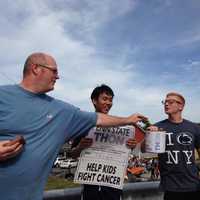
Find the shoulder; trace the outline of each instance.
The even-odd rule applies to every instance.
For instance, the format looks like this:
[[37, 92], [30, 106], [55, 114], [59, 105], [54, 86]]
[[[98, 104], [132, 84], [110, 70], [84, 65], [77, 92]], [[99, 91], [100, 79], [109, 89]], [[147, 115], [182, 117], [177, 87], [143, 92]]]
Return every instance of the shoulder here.
[[[73, 115], [73, 119], [79, 121], [80, 119], [84, 120], [89, 119], [91, 119], [96, 122], [97, 118], [97, 113], [95, 112], [90, 112], [81, 110], [80, 108], [73, 105], [69, 103], [65, 102], [61, 100], [55, 99], [53, 99], [53, 103], [57, 106], [54, 107], [58, 107], [61, 108], [63, 112], [65, 112], [68, 116], [69, 112]], [[95, 124], [96, 126], [96, 123]]]
[[200, 128], [200, 125], [194, 122], [184, 119], [183, 122], [185, 125], [192, 126], [196, 128]]
[[2, 85], [1, 87], [0, 85], [0, 90], [1, 92], [5, 91], [9, 91], [17, 88], [16, 85]]
[[154, 125], [156, 126], [160, 128], [161, 128], [166, 131], [167, 130], [171, 127], [171, 125], [168, 119], [164, 119], [164, 120], [158, 122]]
[[81, 110], [79, 108], [67, 102], [54, 98], [50, 96], [46, 95], [46, 99], [47, 98], [52, 101], [52, 103], [58, 106], [63, 108], [65, 110]]
[[154, 125], [157, 126], [163, 125], [169, 123], [168, 119], [165, 119], [161, 121], [155, 123]]
[[12, 98], [13, 98], [18, 91], [18, 89], [16, 85], [2, 85], [4, 86], [0, 86], [0, 98], [6, 100], [7, 102], [7, 99]]
[[184, 119], [183, 122], [185, 125], [195, 129], [198, 129], [200, 132], [200, 125], [194, 122]]
[[183, 123], [192, 125], [197, 126], [198, 124], [186, 119], [183, 119]]

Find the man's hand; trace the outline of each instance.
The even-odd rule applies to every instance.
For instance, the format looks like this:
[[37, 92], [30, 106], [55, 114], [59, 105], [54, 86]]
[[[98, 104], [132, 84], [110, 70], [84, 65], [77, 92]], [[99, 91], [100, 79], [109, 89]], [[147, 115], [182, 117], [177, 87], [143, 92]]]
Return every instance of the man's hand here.
[[154, 125], [150, 126], [146, 129], [149, 131], [156, 131], [154, 132], [159, 131], [163, 131], [163, 129], [156, 126], [152, 126]]
[[143, 115], [142, 115], [138, 113], [134, 114], [133, 114], [130, 116], [128, 118], [129, 123], [133, 125], [138, 122], [141, 121], [148, 121], [148, 118]]
[[93, 141], [92, 138], [82, 138], [77, 146], [72, 149], [71, 152], [71, 157], [75, 159], [79, 157], [82, 151], [83, 150], [90, 147], [91, 146]]
[[126, 143], [127, 147], [130, 149], [134, 149], [136, 147], [137, 143], [135, 139], [128, 139]]
[[19, 136], [17, 137], [15, 138], [17, 139], [12, 140], [8, 140], [0, 141], [0, 161], [3, 161], [16, 156], [17, 155], [22, 151], [23, 147], [23, 146], [25, 142], [23, 138], [24, 137]]
[[[151, 132], [156, 132], [161, 130], [159, 127], [152, 125], [148, 127], [147, 130], [146, 134], [151, 134]], [[145, 153], [145, 140], [143, 140], [140, 147], [141, 147], [141, 152], [144, 153]]]
[[92, 144], [93, 141], [92, 138], [82, 138], [78, 146], [77, 145], [77, 149], [78, 147], [81, 152], [83, 149], [89, 148]]

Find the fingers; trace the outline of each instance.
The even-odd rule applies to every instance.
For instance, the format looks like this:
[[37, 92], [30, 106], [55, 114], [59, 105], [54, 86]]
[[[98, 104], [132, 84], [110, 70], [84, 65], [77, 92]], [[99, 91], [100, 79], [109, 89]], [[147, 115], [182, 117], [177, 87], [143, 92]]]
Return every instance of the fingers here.
[[13, 149], [13, 145], [12, 147], [6, 147], [7, 149], [2, 155], [1, 153], [0, 159], [1, 161], [14, 157], [19, 154], [22, 150], [23, 149], [23, 145], [21, 143], [20, 145]]
[[146, 129], [149, 131], [158, 131], [160, 129], [156, 126], [150, 126]]
[[93, 139], [92, 141], [92, 138], [82, 138], [81, 141], [82, 144], [88, 144], [92, 143]]
[[5, 146], [9, 145], [10, 141], [11, 140], [3, 140], [5, 141], [0, 141], [0, 148], [4, 146]]
[[19, 136], [14, 139], [15, 140], [10, 140], [0, 141], [0, 160], [5, 160], [7, 159], [15, 156], [22, 151], [24, 143], [25, 143], [25, 139], [24, 141], [23, 137]]
[[137, 143], [138, 142], [134, 139], [128, 139], [126, 143], [127, 147], [131, 149], [134, 149], [136, 147]]
[[136, 114], [139, 120], [142, 121], [148, 121], [148, 118], [145, 116], [141, 114], [138, 113]]
[[5, 151], [9, 153], [10, 151], [10, 153], [14, 152], [12, 153], [18, 152], [18, 149], [22, 149], [22, 147], [25, 143], [25, 141], [23, 137], [21, 136], [17, 136], [15, 139], [7, 141], [3, 143], [3, 145], [5, 148], [6, 146]]
[[9, 141], [11, 142], [7, 145], [10, 146], [14, 144], [18, 144], [16, 143], [21, 144], [25, 144], [25, 140], [22, 136], [18, 136], [14, 139]]
[[79, 144], [79, 148], [82, 149], [83, 149], [87, 148], [91, 146], [93, 141], [92, 138], [82, 138]]
[[132, 115], [128, 118], [131, 120], [131, 124], [134, 124], [140, 121], [146, 121], [149, 119], [147, 117], [138, 113]]
[[4, 145], [5, 149], [5, 150], [7, 153], [11, 153], [14, 152], [12, 153], [16, 152], [20, 147], [21, 149], [23, 145], [18, 142], [14, 142], [16, 143], [10, 145], [10, 143], [7, 143], [5, 147]]
[[9, 140], [4, 140], [6, 141], [1, 141], [0, 144], [0, 150], [1, 154], [2, 154], [13, 151], [21, 144], [17, 143], [14, 143], [14, 144]]

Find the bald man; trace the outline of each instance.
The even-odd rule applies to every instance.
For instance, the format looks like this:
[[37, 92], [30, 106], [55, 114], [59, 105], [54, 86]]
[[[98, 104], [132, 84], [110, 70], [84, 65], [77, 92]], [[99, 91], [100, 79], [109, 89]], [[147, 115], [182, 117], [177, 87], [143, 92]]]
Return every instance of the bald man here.
[[27, 59], [24, 66], [23, 74], [23, 78], [20, 84], [14, 85], [0, 86], [0, 141], [14, 139], [18, 132], [23, 136], [26, 142], [22, 152], [13, 158], [0, 163], [0, 191], [1, 199], [10, 200], [42, 200], [43, 196], [43, 190], [55, 159], [61, 146], [66, 141], [79, 136], [87, 132], [91, 128], [95, 126], [115, 126], [135, 124], [136, 122], [147, 119], [142, 115], [138, 114], [134, 114], [128, 117], [115, 117], [100, 113], [80, 111], [80, 109], [68, 103], [56, 99], [46, 94], [48, 92], [53, 90], [57, 79], [59, 79], [57, 64], [54, 58], [47, 53], [32, 53]]

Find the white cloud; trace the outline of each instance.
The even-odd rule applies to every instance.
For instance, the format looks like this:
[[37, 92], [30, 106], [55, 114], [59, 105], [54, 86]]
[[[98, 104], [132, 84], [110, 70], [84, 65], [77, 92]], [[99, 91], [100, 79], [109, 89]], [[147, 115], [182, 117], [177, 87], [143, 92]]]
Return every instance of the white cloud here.
[[[118, 55], [112, 56], [115, 49], [110, 48], [110, 51], [104, 51], [104, 47], [99, 50], [98, 41], [105, 38], [99, 38], [99, 32], [104, 31], [105, 26], [112, 34], [112, 27], [109, 29], [108, 24], [114, 23], [118, 23], [118, 19], [123, 19], [128, 20], [132, 13], [138, 8], [139, 0], [104, 0], [100, 1], [90, 0], [85, 1], [59, 0], [52, 1], [48, 0], [42, 1], [33, 1], [17, 0], [15, 1], [0, 2], [0, 6], [4, 8], [0, 14], [0, 23], [1, 27], [0, 34], [0, 40], [1, 46], [0, 51], [1, 59], [0, 84], [5, 84], [20, 81], [24, 61], [29, 54], [35, 51], [43, 51], [52, 54], [56, 59], [58, 63], [61, 78], [56, 85], [56, 90], [52, 93], [55, 97], [60, 98], [78, 106], [83, 109], [93, 110], [90, 101], [90, 94], [93, 88], [99, 84], [105, 83], [112, 87], [116, 95], [114, 101], [114, 105], [112, 112], [116, 114], [126, 115], [135, 112], [141, 112], [151, 117], [154, 122], [164, 117], [160, 101], [168, 91], [174, 90], [178, 90], [186, 94], [189, 98], [192, 92], [188, 90], [186, 80], [176, 81], [172, 86], [169, 81], [176, 80], [177, 76], [173, 69], [168, 71], [164, 69], [162, 74], [156, 74], [151, 77], [149, 71], [153, 69], [149, 65], [145, 72], [140, 71], [143, 66], [136, 59], [144, 60], [145, 62], [149, 62], [144, 56], [143, 51], [149, 51], [153, 53], [152, 49], [161, 50], [173, 47], [189, 44], [199, 40], [198, 30], [194, 28], [189, 32], [186, 31], [181, 38], [172, 37], [170, 36], [164, 41], [165, 37], [156, 37], [157, 33], [149, 32], [146, 34], [139, 30], [140, 35], [136, 44], [134, 37], [125, 42], [124, 38], [117, 42], [121, 43], [123, 47]], [[192, 106], [186, 110], [186, 114], [189, 118], [198, 119], [198, 113], [194, 106], [198, 106], [199, 95], [196, 94], [190, 101]], [[194, 67], [199, 67], [199, 59], [193, 59], [189, 66]], [[151, 27], [150, 24], [156, 23], [148, 18], [146, 24], [142, 24], [142, 27]], [[169, 1], [165, 1], [167, 5], [171, 5]], [[127, 28], [134, 32], [138, 30], [133, 30], [129, 27]], [[136, 45], [132, 49], [131, 45], [132, 43]], [[162, 35], [162, 30], [157, 36]], [[161, 27], [155, 25], [155, 27], [161, 29]], [[144, 79], [148, 84], [144, 85]], [[127, 57], [133, 55], [131, 59]], [[188, 83], [192, 80], [188, 78]], [[158, 84], [163, 81], [164, 84]], [[197, 91], [196, 88], [191, 91]], [[160, 79], [159, 83], [155, 83]]]

